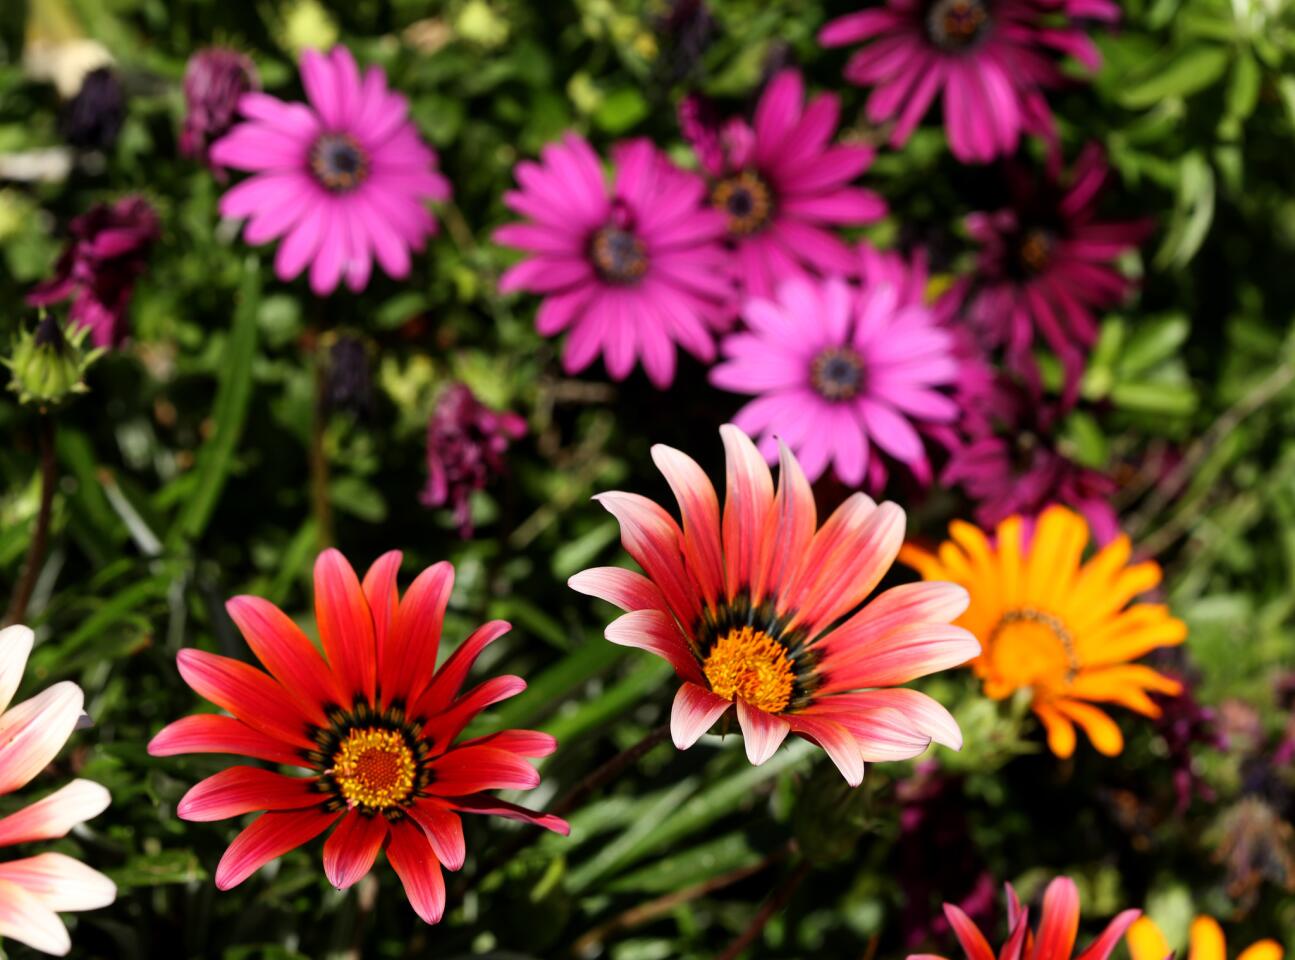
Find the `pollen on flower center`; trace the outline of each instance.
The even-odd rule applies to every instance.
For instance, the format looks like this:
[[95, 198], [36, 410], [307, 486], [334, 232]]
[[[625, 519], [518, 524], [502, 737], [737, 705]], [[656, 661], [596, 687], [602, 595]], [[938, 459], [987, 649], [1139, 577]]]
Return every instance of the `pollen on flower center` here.
[[1043, 272], [1051, 261], [1055, 238], [1049, 231], [1041, 228], [1034, 228], [1025, 232], [1017, 250], [1019, 261], [1026, 272], [1037, 274]]
[[590, 240], [589, 253], [594, 266], [601, 278], [611, 283], [628, 284], [641, 279], [647, 271], [648, 261], [645, 247], [641, 239], [629, 230], [613, 225], [608, 225], [595, 232]]
[[342, 193], [355, 189], [366, 179], [369, 171], [369, 159], [367, 153], [351, 135], [342, 133], [326, 133], [316, 139], [309, 152], [308, 158], [310, 169], [320, 184], [330, 191]]
[[932, 42], [940, 49], [951, 52], [963, 51], [973, 46], [982, 36], [991, 21], [986, 0], [936, 0], [929, 8], [926, 20], [927, 32]]
[[765, 227], [771, 218], [773, 207], [772, 192], [763, 179], [754, 171], [745, 170], [735, 175], [719, 181], [712, 190], [711, 200], [714, 207], [728, 216], [728, 232], [734, 236], [747, 236], [757, 233]]
[[857, 352], [847, 347], [829, 347], [818, 354], [811, 363], [810, 378], [813, 389], [828, 401], [843, 401], [853, 399], [862, 391], [864, 376], [863, 360]]
[[1063, 620], [1053, 614], [1032, 607], [1022, 607], [1006, 610], [989, 635], [986, 650], [996, 687], [1004, 693], [1027, 686], [1064, 684], [1072, 681], [1080, 669], [1072, 633]]
[[418, 769], [414, 754], [400, 731], [378, 728], [365, 728], [352, 731], [340, 745], [333, 757], [332, 768], [328, 770], [347, 805], [353, 807], [359, 806], [380, 810], [402, 804], [413, 791]]
[[792, 663], [782, 645], [768, 634], [748, 626], [732, 628], [712, 646], [703, 664], [703, 671], [713, 692], [724, 698], [743, 700], [748, 704], [770, 713], [779, 713], [785, 709], [792, 697], [795, 679]]

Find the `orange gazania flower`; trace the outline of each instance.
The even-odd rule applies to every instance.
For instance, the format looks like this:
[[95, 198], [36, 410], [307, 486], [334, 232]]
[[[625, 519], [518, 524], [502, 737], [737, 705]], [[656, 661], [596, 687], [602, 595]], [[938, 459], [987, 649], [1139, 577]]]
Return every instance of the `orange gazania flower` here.
[[1153, 718], [1161, 712], [1147, 693], [1178, 694], [1180, 684], [1148, 667], [1131, 662], [1155, 648], [1179, 644], [1186, 638], [1186, 628], [1163, 604], [1131, 603], [1132, 599], [1160, 583], [1161, 569], [1151, 560], [1130, 565], [1129, 537], [1120, 536], [1085, 563], [1082, 558], [1090, 533], [1082, 515], [1055, 505], [1042, 513], [1027, 544], [1021, 517], [1011, 517], [998, 525], [993, 540], [972, 524], [956, 521], [950, 525], [951, 538], [932, 553], [908, 544], [900, 557], [929, 580], [952, 580], [968, 588], [972, 603], [958, 622], [980, 638], [984, 653], [972, 664], [989, 698], [1003, 699], [1024, 688], [1033, 692], [1033, 709], [1046, 728], [1050, 749], [1061, 758], [1074, 753], [1077, 724], [1101, 753], [1116, 756], [1124, 746], [1119, 727], [1098, 704], [1116, 704]]
[[681, 681], [670, 722], [676, 747], [686, 750], [735, 705], [750, 762], [761, 765], [791, 732], [821, 745], [852, 786], [862, 782], [865, 761], [911, 759], [935, 741], [959, 749], [962, 736], [950, 713], [928, 696], [899, 686], [930, 673], [964, 663], [980, 651], [974, 636], [949, 623], [967, 607], [966, 590], [951, 583], [916, 583], [896, 587], [863, 604], [892, 565], [903, 540], [905, 513], [893, 503], [877, 504], [862, 493], [853, 494], [818, 530], [814, 495], [795, 457], [783, 446], [777, 491], [765, 460], [747, 435], [731, 424], [720, 429], [727, 455], [727, 495], [722, 515], [716, 491], [696, 461], [676, 450], [658, 444], [651, 453], [679, 500], [683, 528], [658, 504], [631, 493], [603, 493], [597, 498], [620, 522], [623, 546], [648, 575], [614, 567], [587, 570], [571, 578], [571, 587], [615, 604], [627, 612], [605, 630], [610, 642], [646, 649], [670, 662]]
[[[1076, 885], [1067, 877], [1058, 877], [1050, 883], [1044, 894], [1040, 922], [1035, 932], [1030, 929], [1028, 908], [1023, 907], [1012, 885], [1007, 883], [1009, 937], [1000, 950], [995, 951], [973, 921], [955, 905], [945, 903], [944, 912], [968, 960], [1071, 960], [1078, 935], [1080, 920], [1080, 902]], [[1116, 916], [1098, 938], [1074, 960], [1107, 960], [1123, 935], [1140, 915], [1139, 910], [1127, 910]], [[938, 955], [910, 955], [909, 960], [945, 960]]]
[[240, 884], [263, 865], [333, 828], [323, 848], [324, 871], [335, 888], [348, 888], [367, 874], [383, 850], [418, 915], [429, 924], [440, 920], [446, 903], [442, 867], [456, 871], [466, 859], [461, 814], [489, 814], [523, 821], [565, 834], [568, 825], [556, 816], [538, 814], [489, 794], [494, 789], [533, 789], [541, 779], [526, 758], [548, 756], [557, 746], [551, 735], [514, 729], [455, 743], [460, 733], [481, 710], [526, 689], [519, 676], [497, 676], [463, 692], [466, 675], [483, 649], [510, 629], [504, 621], [491, 621], [474, 632], [436, 669], [443, 620], [453, 583], [454, 568], [444, 561], [426, 569], [400, 598], [395, 584], [402, 554], [391, 551], [377, 560], [361, 582], [338, 550], [321, 553], [314, 570], [316, 613], [324, 655], [281, 610], [259, 597], [235, 597], [226, 607], [267, 673], [236, 660], [192, 649], [181, 650], [177, 660], [182, 677], [196, 692], [233, 715], [201, 714], [182, 719], [161, 730], [149, 744], [149, 754], [226, 753], [310, 770], [306, 776], [289, 776], [260, 767], [233, 766], [195, 785], [181, 801], [177, 813], [188, 821], [215, 821], [266, 810], [237, 836], [220, 861], [214, 882], [223, 891]]
[[[1186, 960], [1227, 960], [1226, 941], [1222, 930], [1216, 921], [1206, 915], [1195, 918], [1191, 926], [1189, 938], [1189, 949]], [[1165, 960], [1173, 955], [1162, 932], [1151, 919], [1143, 917], [1128, 930], [1127, 941], [1132, 960]], [[1240, 953], [1237, 960], [1283, 960], [1284, 950], [1275, 940], [1267, 939], [1254, 944]]]

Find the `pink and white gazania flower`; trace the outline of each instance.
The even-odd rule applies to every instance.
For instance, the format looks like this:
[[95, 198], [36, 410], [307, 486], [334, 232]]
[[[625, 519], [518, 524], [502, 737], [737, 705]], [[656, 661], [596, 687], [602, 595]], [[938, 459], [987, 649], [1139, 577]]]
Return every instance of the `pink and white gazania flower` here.
[[437, 171], [438, 154], [423, 141], [409, 118], [407, 98], [388, 89], [384, 72], [374, 65], [361, 74], [350, 51], [340, 45], [327, 54], [307, 50], [301, 57], [301, 72], [308, 103], [288, 103], [261, 92], [247, 92], [239, 98], [239, 110], [246, 119], [210, 147], [209, 159], [212, 165], [253, 172], [253, 176], [226, 192], [219, 205], [222, 216], [248, 219], [243, 238], [255, 246], [283, 237], [275, 258], [276, 274], [284, 281], [294, 279], [309, 266], [311, 290], [320, 297], [332, 292], [343, 278], [351, 291], [363, 290], [369, 281], [374, 257], [388, 275], [401, 280], [410, 273], [411, 251], [420, 251], [438, 226], [425, 201], [445, 201], [452, 195], [448, 181]]
[[[0, 861], [0, 938], [9, 938], [51, 955], [66, 955], [71, 949], [70, 937], [57, 913], [99, 909], [114, 902], [117, 888], [107, 877], [62, 853], [45, 853], [20, 859]], [[32, 630], [19, 624], [0, 631], [0, 797], [25, 787], [55, 758], [73, 732], [82, 713], [84, 696], [78, 685], [64, 680], [9, 709], [10, 703], [20, 683], [33, 642]], [[100, 814], [110, 803], [108, 791], [96, 783], [76, 779], [47, 796], [0, 819], [0, 848], [65, 837], [73, 827]]]
[[528, 291], [544, 297], [536, 318], [537, 330], [546, 337], [570, 330], [562, 359], [568, 374], [586, 369], [601, 352], [611, 378], [623, 381], [640, 360], [653, 385], [669, 387], [675, 375], [676, 343], [706, 363], [714, 359], [713, 332], [728, 325], [732, 293], [726, 253], [719, 242], [725, 234], [725, 216], [702, 205], [706, 187], [701, 178], [678, 168], [646, 139], [624, 142], [613, 148], [614, 181], [609, 188], [596, 154], [585, 140], [570, 132], [561, 141], [543, 148], [540, 162], [522, 161], [514, 171], [521, 189], [505, 193], [505, 204], [528, 220], [499, 228], [493, 236], [497, 243], [527, 251], [528, 257], [502, 275], [501, 292]]
[[939, 94], [943, 93], [944, 123], [952, 151], [962, 162], [985, 162], [1015, 153], [1022, 133], [1033, 133], [1055, 141], [1054, 122], [1043, 92], [1066, 83], [1061, 61], [1068, 55], [1093, 72], [1101, 65], [1100, 53], [1083, 30], [1081, 21], [1117, 22], [1121, 9], [1113, 0], [886, 0], [885, 5], [872, 7], [831, 20], [819, 33], [819, 42], [828, 47], [864, 44], [849, 60], [844, 75], [852, 83], [873, 88], [866, 106], [867, 119], [876, 125], [892, 120], [891, 146], [903, 146]]
[[682, 452], [658, 444], [651, 452], [679, 502], [683, 528], [659, 505], [634, 493], [610, 492], [596, 497], [620, 523], [623, 545], [648, 576], [611, 566], [575, 574], [569, 585], [628, 611], [605, 630], [610, 642], [645, 649], [669, 662], [682, 682], [673, 704], [671, 727], [676, 747], [686, 750], [735, 705], [750, 762], [763, 764], [791, 732], [822, 746], [851, 786], [861, 783], [865, 761], [912, 759], [934, 742], [960, 749], [962, 736], [952, 716], [931, 697], [899, 685], [966, 662], [978, 654], [981, 646], [968, 631], [950, 624], [968, 607], [968, 592], [952, 583], [924, 582], [893, 587], [865, 603], [895, 561], [904, 538], [905, 512], [892, 502], [879, 505], [862, 493], [854, 493], [818, 528], [815, 500], [803, 470], [789, 449], [781, 447], [779, 484], [776, 493], [770, 470], [752, 441], [734, 425], [720, 428], [727, 455], [727, 495], [722, 514], [716, 491], [698, 464]]
[[837, 228], [862, 226], [884, 217], [887, 205], [876, 193], [850, 184], [870, 166], [876, 151], [863, 144], [832, 145], [840, 117], [840, 100], [835, 94], [820, 94], [806, 103], [803, 77], [798, 70], [784, 69], [773, 78], [760, 98], [752, 124], [734, 117], [721, 126], [710, 122], [698, 100], [687, 100], [680, 112], [683, 127], [710, 182], [710, 203], [727, 217], [729, 243], [734, 251], [736, 276], [745, 295], [769, 298], [784, 279], [812, 274], [852, 274], [856, 266], [855, 254], [834, 232]]
[[838, 478], [850, 487], [866, 483], [874, 492], [884, 486], [887, 472], [881, 453], [905, 465], [922, 484], [930, 483], [931, 469], [919, 426], [951, 423], [958, 415], [957, 406], [943, 391], [954, 383], [960, 370], [953, 353], [954, 339], [922, 301], [901, 303], [901, 290], [887, 281], [857, 289], [837, 277], [822, 281], [791, 279], [781, 284], [776, 300], [748, 299], [742, 312], [748, 330], [727, 336], [720, 345], [724, 360], [711, 370], [711, 382], [724, 389], [757, 396], [733, 418], [738, 428], [758, 438], [761, 451], [771, 463], [777, 458], [779, 440], [794, 449], [809, 480], [817, 480], [831, 463]]

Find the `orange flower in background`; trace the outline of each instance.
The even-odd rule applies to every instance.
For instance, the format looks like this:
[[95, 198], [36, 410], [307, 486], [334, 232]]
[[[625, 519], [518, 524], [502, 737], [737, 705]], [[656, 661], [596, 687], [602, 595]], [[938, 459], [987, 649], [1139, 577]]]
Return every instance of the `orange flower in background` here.
[[[1210, 917], [1200, 916], [1192, 923], [1189, 938], [1189, 949], [1185, 960], [1227, 960], [1225, 937], [1219, 924]], [[1132, 960], [1165, 960], [1173, 954], [1163, 933], [1153, 921], [1145, 917], [1138, 920], [1128, 931], [1127, 943]], [[1237, 960], [1282, 960], [1285, 951], [1275, 940], [1267, 939], [1252, 945], [1240, 953]]]
[[967, 587], [972, 601], [958, 622], [978, 637], [984, 653], [971, 664], [989, 697], [1002, 700], [1025, 688], [1033, 692], [1033, 709], [1046, 728], [1049, 747], [1059, 757], [1069, 757], [1075, 749], [1077, 724], [1101, 754], [1119, 755], [1124, 738], [1112, 718], [1096, 704], [1115, 704], [1152, 718], [1161, 712], [1148, 693], [1178, 694], [1179, 683], [1134, 660], [1155, 649], [1184, 642], [1187, 626], [1171, 615], [1166, 605], [1131, 601], [1160, 583], [1161, 568], [1151, 560], [1130, 565], [1131, 544], [1123, 534], [1085, 563], [1082, 558], [1090, 533], [1083, 516], [1057, 505], [1043, 512], [1027, 542], [1022, 517], [1010, 517], [997, 526], [993, 539], [972, 524], [956, 521], [950, 525], [950, 537], [935, 553], [907, 544], [899, 557], [929, 580], [952, 581]]
[[[1058, 877], [1048, 885], [1043, 898], [1040, 921], [1035, 932], [1030, 929], [1029, 909], [1023, 906], [1011, 884], [1007, 884], [1009, 937], [1000, 950], [995, 951], [973, 921], [957, 906], [945, 903], [944, 912], [968, 960], [1050, 960], [1107, 960], [1125, 933], [1140, 915], [1139, 910], [1126, 910], [1115, 917], [1100, 936], [1078, 955], [1074, 954], [1080, 923], [1080, 900], [1076, 884], [1067, 877]], [[909, 955], [908, 960], [945, 960], [937, 955]], [[1167, 955], [1156, 959], [1167, 960]]]

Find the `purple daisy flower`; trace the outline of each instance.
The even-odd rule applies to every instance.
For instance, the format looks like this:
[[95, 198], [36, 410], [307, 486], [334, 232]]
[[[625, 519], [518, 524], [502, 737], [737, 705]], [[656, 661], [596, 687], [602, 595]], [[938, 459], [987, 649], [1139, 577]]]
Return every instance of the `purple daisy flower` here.
[[742, 311], [748, 330], [727, 336], [720, 346], [725, 359], [711, 370], [711, 382], [724, 389], [758, 396], [736, 415], [734, 424], [758, 440], [760, 451], [773, 463], [781, 439], [795, 452], [810, 482], [823, 475], [830, 462], [842, 483], [878, 490], [885, 485], [887, 470], [884, 460], [871, 447], [905, 465], [921, 483], [929, 483], [931, 469], [918, 424], [954, 422], [959, 408], [943, 391], [954, 383], [958, 374], [951, 333], [940, 327], [929, 308], [921, 303], [901, 304], [898, 288], [886, 282], [858, 290], [837, 277], [818, 282], [797, 277], [782, 283], [776, 300], [750, 299]]
[[693, 97], [681, 107], [681, 123], [710, 182], [710, 202], [727, 218], [728, 240], [735, 252], [735, 274], [746, 295], [770, 298], [784, 279], [811, 274], [852, 274], [857, 265], [853, 252], [833, 231], [838, 228], [863, 226], [886, 215], [886, 203], [874, 192], [850, 185], [873, 161], [875, 150], [865, 145], [832, 145], [841, 114], [838, 96], [821, 93], [806, 104], [803, 78], [798, 70], [786, 69], [776, 74], [760, 98], [752, 125], [737, 117], [719, 125]]
[[640, 360], [652, 384], [664, 389], [674, 380], [677, 344], [707, 363], [714, 359], [714, 333], [728, 324], [732, 291], [725, 252], [719, 242], [725, 233], [725, 216], [702, 205], [706, 187], [701, 178], [677, 167], [646, 139], [632, 140], [613, 147], [614, 181], [609, 188], [597, 155], [585, 140], [572, 133], [541, 151], [541, 163], [523, 161], [514, 171], [521, 189], [505, 193], [504, 202], [529, 222], [509, 224], [495, 231], [495, 242], [527, 251], [528, 257], [507, 271], [500, 280], [501, 292], [528, 291], [545, 297], [535, 318], [538, 331], [548, 337], [570, 329], [562, 359], [569, 374], [586, 369], [601, 352], [612, 379], [623, 380]]
[[1097, 203], [1109, 173], [1101, 149], [1091, 144], [1080, 155], [1067, 182], [1049, 174], [1040, 181], [1018, 173], [1010, 178], [1012, 205], [994, 213], [976, 213], [967, 218], [968, 229], [981, 246], [976, 273], [959, 291], [966, 297], [965, 317], [986, 343], [1004, 347], [1013, 367], [1032, 376], [1035, 369], [1030, 351], [1037, 331], [1060, 359], [1066, 372], [1067, 401], [1074, 399], [1088, 348], [1095, 342], [1098, 331], [1096, 312], [1120, 305], [1127, 297], [1134, 283], [1117, 269], [1117, 259], [1137, 246], [1150, 234], [1150, 221], [1103, 222], [1096, 219]]
[[213, 47], [198, 51], [190, 59], [186, 67], [183, 85], [186, 107], [183, 128], [179, 143], [181, 151], [185, 156], [206, 162], [210, 145], [229, 131], [237, 120], [238, 102], [243, 94], [259, 88], [259, 76], [250, 58], [236, 50]]
[[874, 124], [895, 121], [889, 137], [893, 146], [902, 146], [942, 92], [945, 127], [953, 153], [963, 162], [986, 162], [1015, 152], [1023, 131], [1055, 140], [1053, 120], [1043, 92], [1066, 82], [1059, 62], [1068, 55], [1094, 71], [1100, 66], [1100, 53], [1080, 27], [1079, 21], [1118, 21], [1120, 7], [1110, 0], [888, 0], [884, 6], [860, 10], [829, 22], [820, 33], [819, 42], [828, 47], [865, 43], [848, 62], [844, 75], [852, 83], [873, 88], [866, 105], [867, 118]]

